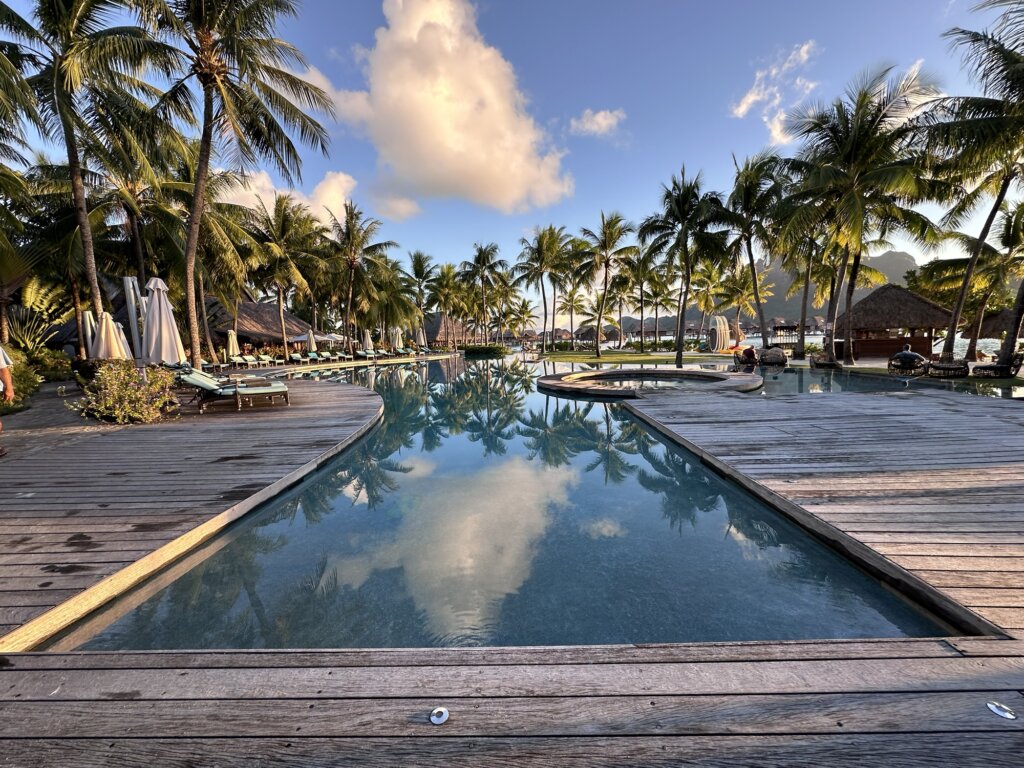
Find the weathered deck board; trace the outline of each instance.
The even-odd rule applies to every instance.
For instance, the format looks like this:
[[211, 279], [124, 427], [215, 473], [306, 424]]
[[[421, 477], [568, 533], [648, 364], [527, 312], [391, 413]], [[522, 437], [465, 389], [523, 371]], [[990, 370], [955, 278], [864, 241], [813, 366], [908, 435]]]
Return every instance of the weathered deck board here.
[[[373, 391], [354, 386], [291, 381], [292, 406], [246, 408], [241, 413], [228, 406], [214, 406], [202, 417], [191, 409], [179, 421], [126, 428], [99, 426], [55, 411], [65, 409], [53, 394], [25, 413], [5, 419], [4, 443], [11, 455], [0, 463], [0, 484], [6, 497], [0, 512], [0, 624], [12, 629], [157, 551], [219, 515], [241, 513], [298, 479], [367, 429], [379, 416], [382, 401]], [[12, 592], [22, 596], [17, 605], [1, 597]], [[24, 593], [37, 590], [36, 597], [25, 603]]]
[[704, 454], [721, 470], [747, 478], [766, 491], [825, 522], [1013, 635], [1024, 625], [1024, 411], [1019, 402], [941, 392], [906, 392], [789, 395], [758, 399], [727, 394], [711, 397], [685, 393], [652, 393], [627, 405], [634, 413]]

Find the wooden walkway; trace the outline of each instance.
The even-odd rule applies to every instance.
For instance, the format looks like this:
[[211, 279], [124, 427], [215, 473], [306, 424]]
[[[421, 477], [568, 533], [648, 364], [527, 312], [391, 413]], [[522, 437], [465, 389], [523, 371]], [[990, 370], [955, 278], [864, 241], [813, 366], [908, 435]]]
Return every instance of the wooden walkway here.
[[[758, 491], [766, 488], [770, 500], [796, 513], [809, 512], [800, 521], [828, 538], [830, 528], [847, 535], [833, 540], [859, 558], [894, 565], [893, 574], [908, 573], [1012, 635], [1024, 637], [1024, 403], [935, 391], [910, 390], [890, 393], [805, 394], [755, 398], [725, 394], [712, 398], [683, 394], [657, 394], [627, 405], [635, 414], [682, 441], [719, 469]], [[864, 546], [850, 545], [846, 537]]]
[[[370, 390], [350, 385], [290, 381], [291, 406], [245, 408], [241, 413], [229, 405], [214, 405], [201, 417], [191, 409], [179, 420], [155, 425], [130, 427], [90, 426], [65, 408], [54, 394], [43, 395], [32, 409], [4, 420], [3, 442], [11, 455], [0, 462], [0, 637], [88, 590], [101, 602], [105, 591], [125, 588], [124, 571], [135, 582], [315, 469], [375, 424], [382, 411], [382, 400]], [[11, 649], [11, 638], [0, 638], [0, 649]], [[122, 579], [112, 584], [107, 577], [120, 573]]]
[[[13, 653], [0, 656], [0, 764], [26, 767], [135, 765], [190, 766], [576, 766], [768, 766], [1017, 766], [1024, 751], [1024, 640], [993, 637], [954, 637], [929, 639], [541, 648], [229, 651], [118, 653]], [[704, 454], [705, 460], [782, 506], [858, 557], [867, 556], [946, 601], [963, 600], [986, 621], [1018, 633], [1024, 572], [1020, 535], [1024, 525], [1024, 411], [1019, 403], [951, 395], [709, 396], [672, 392], [635, 402], [629, 407]], [[452, 713], [445, 725], [431, 725], [428, 713], [441, 704]], [[991, 701], [1016, 709], [1017, 720], [1003, 719], [988, 709]], [[230, 455], [252, 455], [266, 448], [260, 443]], [[100, 519], [108, 514], [92, 507], [87, 516]], [[308, 384], [328, 392], [336, 385]]]

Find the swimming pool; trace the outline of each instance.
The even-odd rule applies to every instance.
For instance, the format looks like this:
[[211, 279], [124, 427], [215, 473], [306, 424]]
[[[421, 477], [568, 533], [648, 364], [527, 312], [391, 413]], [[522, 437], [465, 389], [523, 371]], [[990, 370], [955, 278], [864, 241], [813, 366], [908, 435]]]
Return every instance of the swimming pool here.
[[665, 443], [614, 404], [566, 401], [536, 392], [534, 367], [510, 361], [471, 362], [462, 373], [445, 364], [355, 374], [385, 399], [385, 417], [379, 428], [303, 483], [249, 515], [179, 567], [124, 597], [71, 633], [81, 649], [430, 647], [727, 641], [946, 635], [949, 630], [746, 492], [706, 469], [693, 455]]

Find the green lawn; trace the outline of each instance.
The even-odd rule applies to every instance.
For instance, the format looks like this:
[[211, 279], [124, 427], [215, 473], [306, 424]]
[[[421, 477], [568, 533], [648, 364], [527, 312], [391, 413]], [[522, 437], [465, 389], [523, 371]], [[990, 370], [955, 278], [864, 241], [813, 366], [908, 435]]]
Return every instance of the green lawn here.
[[[576, 351], [562, 351], [541, 355], [542, 359], [554, 362], [564, 362], [584, 364], [664, 364], [669, 365], [674, 364], [674, 357], [673, 353], [649, 354], [641, 354], [633, 352], [612, 350], [602, 351], [602, 355], [599, 360], [592, 350]], [[685, 354], [683, 360], [687, 363], [710, 362], [732, 362], [732, 355], [690, 354]]]

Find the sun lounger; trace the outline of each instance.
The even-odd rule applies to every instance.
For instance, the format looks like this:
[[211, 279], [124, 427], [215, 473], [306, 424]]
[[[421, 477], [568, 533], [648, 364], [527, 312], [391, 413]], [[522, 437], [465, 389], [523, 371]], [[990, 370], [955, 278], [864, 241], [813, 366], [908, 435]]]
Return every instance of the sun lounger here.
[[256, 399], [268, 399], [272, 406], [277, 398], [282, 398], [286, 405], [290, 404], [288, 388], [281, 382], [276, 381], [259, 383], [255, 382], [251, 384], [239, 383], [228, 384], [216, 381], [211, 381], [209, 377], [193, 370], [179, 373], [178, 378], [179, 382], [195, 389], [200, 413], [204, 413], [210, 403], [229, 400], [235, 402], [237, 410], [241, 411], [243, 404], [247, 402], [251, 407]]
[[252, 362], [249, 361], [240, 356], [232, 356], [228, 359], [234, 368], [246, 368], [259, 367], [258, 361], [253, 360]]
[[970, 372], [969, 366], [966, 360], [960, 359], [943, 361], [932, 361], [928, 364], [927, 375], [934, 378], [962, 378], [968, 376]]
[[1021, 368], [1024, 363], [1024, 353], [1015, 353], [1012, 357], [1009, 365], [1000, 365], [996, 363], [984, 365], [976, 365], [970, 374], [976, 377], [999, 378], [1009, 378], [1016, 377]]
[[241, 355], [243, 360], [250, 364], [250, 367], [254, 366], [257, 367], [262, 367], [271, 365], [271, 363], [265, 362], [259, 359], [252, 355]]
[[285, 359], [279, 356], [273, 357], [262, 354], [257, 356], [259, 361], [266, 364], [269, 367], [277, 365], [281, 365], [285, 363]]
[[902, 357], [898, 354], [888, 360], [888, 371], [890, 375], [909, 377], [913, 377], [925, 375], [928, 371], [929, 365], [928, 361], [921, 358], [913, 358], [908, 356]]
[[201, 365], [203, 370], [215, 370], [219, 372], [231, 366], [226, 363], [212, 363], [205, 360], [201, 360]]

